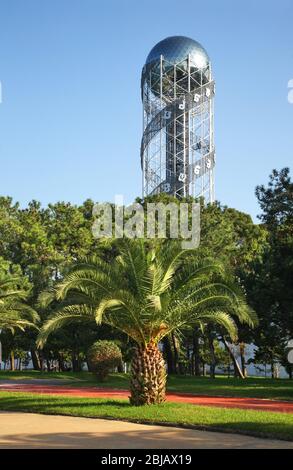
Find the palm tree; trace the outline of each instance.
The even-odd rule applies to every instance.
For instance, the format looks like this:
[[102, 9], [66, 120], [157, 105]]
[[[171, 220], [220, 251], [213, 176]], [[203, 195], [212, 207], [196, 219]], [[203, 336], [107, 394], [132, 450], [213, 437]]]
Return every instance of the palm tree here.
[[136, 405], [159, 403], [165, 401], [166, 377], [166, 366], [158, 345], [163, 338], [173, 332], [178, 332], [188, 326], [211, 323], [219, 325], [232, 339], [236, 339], [237, 329], [232, 317], [234, 313], [240, 321], [248, 323], [253, 326], [257, 319], [245, 302], [240, 286], [231, 280], [220, 264], [208, 261], [198, 261], [196, 251], [182, 249], [177, 241], [168, 241], [151, 246], [144, 240], [122, 240], [119, 249], [119, 254], [112, 263], [108, 263], [97, 257], [93, 257], [82, 263], [73, 265], [69, 272], [56, 288], [55, 293], [45, 292], [40, 300], [44, 304], [54, 297], [62, 303], [48, 319], [41, 329], [38, 339], [38, 346], [43, 346], [49, 334], [66, 324], [78, 320], [95, 320], [97, 324], [104, 323], [112, 326], [125, 333], [135, 341], [137, 346], [132, 362], [130, 385], [130, 403]]
[[[28, 291], [23, 290], [20, 286], [23, 284], [23, 277], [12, 275], [4, 271], [0, 271], [0, 335], [3, 330], [9, 330], [13, 335], [16, 329], [23, 331], [30, 327], [37, 328], [36, 324], [39, 319], [38, 314], [28, 305], [24, 302], [28, 295]], [[11, 355], [11, 369], [14, 370], [14, 353], [12, 350]], [[0, 340], [0, 365], [2, 360], [2, 346]]]
[[24, 280], [20, 277], [1, 272], [0, 276], [0, 330], [10, 330], [13, 334], [16, 329], [24, 330], [25, 328], [32, 327], [36, 328], [36, 323], [39, 318], [37, 313], [30, 306], [25, 303], [25, 300], [29, 293], [19, 287]]

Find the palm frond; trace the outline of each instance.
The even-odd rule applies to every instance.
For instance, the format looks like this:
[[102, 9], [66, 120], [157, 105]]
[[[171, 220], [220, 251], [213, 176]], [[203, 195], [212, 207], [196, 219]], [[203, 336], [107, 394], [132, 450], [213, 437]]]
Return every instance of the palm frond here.
[[[222, 264], [208, 259], [200, 260], [196, 250], [183, 250], [177, 241], [165, 241], [160, 244], [137, 240], [121, 239], [118, 244], [119, 254], [110, 264], [96, 257], [87, 258], [80, 263], [75, 263], [56, 288], [56, 298], [61, 306], [47, 321], [41, 330], [39, 344], [44, 344], [49, 334], [69, 322], [85, 319], [94, 321], [98, 324], [103, 322], [124, 332], [140, 344], [145, 344], [149, 341], [158, 341], [173, 331], [179, 331], [194, 324], [202, 325], [213, 322], [225, 331], [233, 340], [238, 335], [234, 318], [253, 327], [257, 322], [257, 317], [247, 304], [243, 290], [226, 268]], [[44, 297], [45, 301], [51, 298], [48, 292]]]
[[77, 321], [84, 321], [88, 322], [93, 321], [94, 317], [94, 311], [86, 305], [74, 305], [70, 306], [67, 306], [60, 310], [57, 310], [51, 314], [51, 315], [42, 327], [38, 335], [36, 343], [39, 348], [43, 348], [43, 347], [46, 342], [49, 335], [59, 329], [68, 324], [74, 323]]

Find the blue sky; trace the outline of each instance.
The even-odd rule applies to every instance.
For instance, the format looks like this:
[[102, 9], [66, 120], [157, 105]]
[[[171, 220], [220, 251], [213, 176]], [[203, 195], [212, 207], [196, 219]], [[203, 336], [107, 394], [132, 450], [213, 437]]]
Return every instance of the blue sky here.
[[140, 73], [146, 56], [155, 43], [169, 35], [186, 35], [202, 43], [211, 57], [216, 81], [215, 130], [217, 157], [216, 184], [216, 196], [222, 203], [251, 214], [254, 218], [259, 211], [253, 190], [258, 183], [266, 183], [271, 169], [290, 166], [292, 160], [293, 118], [293, 105], [288, 103], [288, 81], [293, 78], [293, 0], [266, 1], [194, 0], [42, 0], [0, 0], [0, 79], [3, 90], [3, 101], [0, 108], [1, 195], [10, 195], [24, 206], [31, 199], [40, 200], [43, 204], [63, 200], [79, 203], [89, 197], [98, 201], [113, 200], [115, 194], [124, 194], [128, 204], [141, 192], [141, 175], [139, 151], [142, 128], [142, 107], [140, 97]]

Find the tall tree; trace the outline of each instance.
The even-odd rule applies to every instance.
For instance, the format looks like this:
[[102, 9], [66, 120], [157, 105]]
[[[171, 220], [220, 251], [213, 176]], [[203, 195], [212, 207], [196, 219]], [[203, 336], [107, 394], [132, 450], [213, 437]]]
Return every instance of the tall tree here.
[[261, 185], [256, 187], [256, 195], [262, 211], [259, 217], [268, 234], [268, 243], [261, 259], [255, 260], [251, 263], [251, 270], [246, 279], [246, 287], [250, 301], [260, 316], [260, 325], [256, 332], [255, 343], [260, 348], [257, 357], [261, 356], [269, 362], [273, 371], [275, 362], [279, 361], [285, 348], [287, 341], [293, 337], [293, 292], [292, 288], [293, 270], [293, 184], [290, 177], [289, 167], [278, 171], [274, 169], [269, 177], [268, 186]]

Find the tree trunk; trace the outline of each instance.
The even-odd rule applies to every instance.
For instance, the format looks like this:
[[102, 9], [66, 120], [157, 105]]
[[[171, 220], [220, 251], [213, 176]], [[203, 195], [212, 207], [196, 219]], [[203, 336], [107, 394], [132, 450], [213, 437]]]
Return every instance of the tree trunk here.
[[177, 345], [177, 341], [175, 336], [174, 333], [171, 333], [172, 342], [174, 354], [174, 373], [177, 374], [178, 374], [178, 359], [179, 357]]
[[81, 370], [81, 362], [78, 356], [78, 353], [72, 352], [72, 359], [71, 357], [72, 363], [72, 368], [73, 372], [80, 372]]
[[34, 370], [41, 370], [41, 365], [39, 355], [37, 351], [33, 349], [29, 352], [31, 353], [31, 358], [33, 365]]
[[201, 364], [199, 350], [199, 338], [198, 334], [196, 330], [194, 330], [193, 335], [193, 352], [192, 357], [194, 369], [193, 368], [195, 377], [196, 376], [200, 376], [201, 374]]
[[209, 346], [211, 358], [210, 371], [210, 377], [214, 379], [215, 379], [216, 360], [215, 352], [214, 348], [214, 344], [213, 339], [209, 333], [208, 340]]
[[223, 344], [224, 342], [225, 347], [228, 352], [233, 364], [234, 368], [234, 372], [237, 377], [244, 379], [245, 377], [242, 372], [241, 368], [230, 346], [227, 341], [223, 338], [222, 337]]
[[11, 371], [15, 371], [15, 360], [14, 351], [11, 351], [10, 358]]
[[271, 367], [271, 377], [272, 379], [276, 379], [279, 378], [279, 372], [278, 367], [273, 360], [272, 358]]
[[145, 348], [141, 347], [136, 349], [131, 365], [130, 389], [131, 393], [130, 399], [130, 403], [135, 406], [155, 404], [161, 403], [165, 401], [166, 385], [166, 373], [165, 362], [161, 353], [156, 345], [150, 342]]
[[65, 364], [64, 362], [64, 358], [62, 353], [59, 353], [58, 356], [58, 366], [59, 372], [65, 372], [66, 370]]
[[243, 342], [239, 343], [239, 350], [240, 354], [241, 364], [242, 373], [244, 377], [247, 377], [247, 372], [245, 362], [245, 344], [246, 343]]
[[90, 361], [88, 361], [88, 358], [86, 361], [88, 370], [89, 372], [93, 372], [92, 367], [92, 365]]
[[168, 374], [172, 374], [176, 373], [176, 369], [175, 365], [174, 356], [173, 354], [171, 345], [170, 340], [167, 336], [163, 340], [164, 351], [166, 356], [167, 366], [168, 370]]

